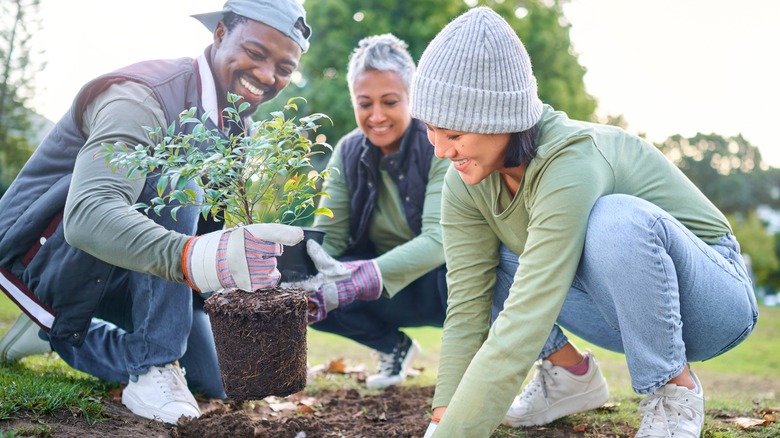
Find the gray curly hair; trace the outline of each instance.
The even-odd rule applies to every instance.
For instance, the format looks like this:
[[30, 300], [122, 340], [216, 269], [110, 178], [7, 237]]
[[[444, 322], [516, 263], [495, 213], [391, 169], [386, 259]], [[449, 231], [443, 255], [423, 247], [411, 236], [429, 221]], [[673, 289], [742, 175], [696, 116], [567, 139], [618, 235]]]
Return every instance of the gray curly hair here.
[[408, 45], [390, 33], [366, 37], [360, 40], [350, 57], [347, 74], [347, 78], [350, 94], [354, 99], [354, 84], [358, 76], [367, 70], [390, 71], [398, 73], [402, 79], [407, 93], [410, 91], [412, 79], [416, 69], [415, 64], [407, 49]]

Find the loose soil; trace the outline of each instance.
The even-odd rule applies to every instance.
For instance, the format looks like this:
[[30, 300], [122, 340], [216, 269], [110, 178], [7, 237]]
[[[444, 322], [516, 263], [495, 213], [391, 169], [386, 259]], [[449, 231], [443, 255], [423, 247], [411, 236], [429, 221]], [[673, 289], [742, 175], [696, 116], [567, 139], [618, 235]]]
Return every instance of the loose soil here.
[[301, 391], [305, 387], [307, 375], [307, 300], [302, 289], [276, 287], [272, 289], [249, 293], [240, 290], [213, 295], [206, 300], [204, 308], [209, 315], [217, 351], [223, 385], [228, 397], [239, 403], [248, 400], [259, 400], [271, 396], [285, 396]]
[[[89, 426], [79, 413], [63, 412], [57, 415], [35, 417], [23, 416], [19, 419], [0, 421], [0, 431], [16, 430], [16, 436], [79, 438], [104, 437], [235, 438], [251, 437], [290, 438], [345, 437], [353, 438], [396, 437], [422, 437], [429, 420], [428, 414], [434, 387], [391, 387], [381, 392], [365, 392], [352, 389], [340, 389], [309, 396], [302, 392], [283, 398], [274, 397], [240, 404], [201, 400], [202, 417], [195, 420], [183, 420], [177, 425], [166, 425], [135, 416], [122, 406], [116, 390], [112, 399], [104, 400], [109, 418]], [[575, 421], [557, 421], [547, 426], [523, 429], [526, 437], [632, 438], [635, 432], [633, 427], [625, 423], [579, 424]], [[727, 425], [738, 414], [708, 411], [708, 424]], [[757, 384], [753, 381], [729, 382], [738, 386], [745, 383]], [[510, 436], [505, 432], [498, 431], [496, 436]], [[759, 429], [753, 436], [764, 436]], [[618, 408], [612, 406], [601, 409], [613, 410]]]

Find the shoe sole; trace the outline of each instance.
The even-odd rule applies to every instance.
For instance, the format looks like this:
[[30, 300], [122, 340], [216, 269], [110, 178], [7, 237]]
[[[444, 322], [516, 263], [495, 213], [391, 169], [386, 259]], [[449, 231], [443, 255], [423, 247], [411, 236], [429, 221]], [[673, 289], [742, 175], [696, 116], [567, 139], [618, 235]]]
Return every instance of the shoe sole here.
[[8, 353], [11, 348], [24, 334], [28, 329], [30, 325], [35, 323], [25, 315], [21, 314], [17, 319], [0, 342], [0, 362], [9, 363], [14, 363], [18, 361], [18, 359], [8, 357]]
[[[533, 419], [519, 421], [509, 420], [506, 417], [501, 423], [506, 426], [515, 428], [527, 426], [538, 426], [548, 424], [560, 418], [573, 414], [587, 411], [601, 407], [609, 400], [609, 392], [608, 387], [605, 383], [604, 385], [582, 394], [561, 400], [550, 406], [546, 409], [533, 416]], [[583, 407], [582, 398], [587, 398], [584, 405]]]
[[[122, 397], [122, 404], [126, 407], [134, 414], [151, 420], [163, 422], [167, 424], [176, 425], [178, 421], [184, 414], [174, 419], [172, 415], [161, 413], [157, 410], [147, 405], [132, 394], [128, 394], [123, 390]], [[193, 419], [198, 417], [189, 417]]]

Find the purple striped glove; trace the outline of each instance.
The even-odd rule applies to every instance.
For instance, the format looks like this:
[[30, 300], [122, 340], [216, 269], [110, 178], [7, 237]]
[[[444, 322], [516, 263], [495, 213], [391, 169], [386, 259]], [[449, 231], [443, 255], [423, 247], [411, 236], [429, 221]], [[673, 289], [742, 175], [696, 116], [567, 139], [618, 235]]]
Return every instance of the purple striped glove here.
[[307, 240], [307, 251], [319, 273], [308, 280], [286, 284], [282, 286], [298, 287], [309, 291], [309, 312], [308, 319], [309, 323], [317, 322], [325, 318], [328, 312], [334, 309], [348, 304], [357, 299], [367, 301], [375, 300], [380, 297], [383, 289], [381, 273], [377, 264], [374, 260], [367, 260], [340, 262], [328, 255], [322, 247], [315, 240]]
[[309, 310], [308, 319], [309, 323], [317, 322], [327, 317], [327, 313], [335, 308], [344, 306], [352, 302], [356, 299], [366, 301], [376, 300], [380, 297], [383, 289], [381, 275], [378, 266], [374, 260], [342, 262], [343, 266], [350, 271], [350, 276], [342, 280], [323, 284], [320, 289], [309, 294]]
[[282, 254], [282, 245], [294, 245], [303, 239], [302, 228], [276, 224], [253, 224], [232, 229], [218, 231], [190, 238], [184, 248], [182, 255], [182, 267], [186, 281], [195, 290], [201, 292], [211, 292], [226, 289], [239, 289], [250, 292], [275, 286], [279, 282], [280, 274], [276, 267], [276, 257]]

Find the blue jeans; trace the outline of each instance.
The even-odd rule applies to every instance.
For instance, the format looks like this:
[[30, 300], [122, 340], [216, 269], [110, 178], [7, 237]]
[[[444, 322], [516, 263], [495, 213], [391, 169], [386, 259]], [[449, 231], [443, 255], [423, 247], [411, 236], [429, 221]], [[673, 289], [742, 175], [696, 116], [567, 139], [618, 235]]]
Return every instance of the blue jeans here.
[[[77, 348], [65, 341], [50, 339], [52, 348], [71, 367], [104, 380], [115, 382], [128, 382], [130, 375], [145, 374], [151, 366], [161, 366], [177, 360], [186, 371], [186, 380], [191, 391], [198, 392], [210, 398], [225, 398], [209, 319], [203, 308], [203, 299], [198, 296], [185, 284], [176, 283], [151, 275], [116, 268], [112, 277], [108, 279], [107, 291], [100, 303], [81, 346]], [[176, 222], [166, 212], [161, 216], [149, 215], [153, 219], [167, 228], [194, 235], [194, 229], [182, 230], [183, 224], [190, 223], [182, 214], [198, 214], [196, 209], [182, 209]]]
[[[736, 239], [730, 235], [723, 236], [718, 244], [708, 245], [663, 210], [646, 201], [628, 195], [609, 195], [599, 199], [590, 214], [583, 254], [571, 288], [557, 321], [539, 357], [545, 357], [561, 348], [568, 341], [560, 326], [598, 347], [625, 354], [634, 391], [640, 394], [650, 393], [681, 373], [686, 363], [711, 359], [731, 349], [747, 338], [757, 324], [758, 314], [753, 288]], [[502, 245], [500, 266], [506, 271], [517, 270], [517, 257]], [[504, 299], [510, 290], [502, 289]]]

